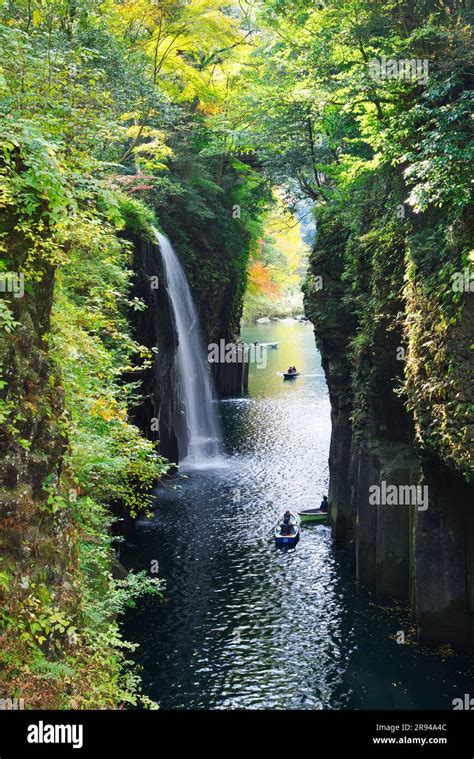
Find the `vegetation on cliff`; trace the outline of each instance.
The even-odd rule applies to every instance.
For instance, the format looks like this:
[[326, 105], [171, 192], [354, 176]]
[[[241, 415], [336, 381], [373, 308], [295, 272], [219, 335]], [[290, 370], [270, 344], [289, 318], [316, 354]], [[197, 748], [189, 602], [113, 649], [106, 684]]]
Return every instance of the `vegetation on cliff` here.
[[[1, 690], [6, 697], [21, 696], [29, 707], [109, 707], [146, 701], [140, 694], [138, 676], [128, 667], [126, 652], [131, 645], [122, 640], [116, 618], [140, 593], [160, 591], [160, 581], [145, 575], [124, 575], [119, 566], [113, 572], [112, 525], [121, 508], [133, 515], [147, 506], [150, 487], [170, 469], [151, 443], [129, 422], [130, 410], [140, 402], [140, 374], [155, 357], [133, 339], [129, 315], [145, 305], [131, 296], [132, 258], [128, 235], [150, 237], [150, 223], [158, 223], [179, 245], [203, 310], [210, 301], [208, 334], [237, 330], [248, 257], [259, 236], [259, 218], [270, 196], [265, 182], [249, 165], [239, 162], [218, 122], [235, 64], [224, 65], [242, 35], [231, 15], [222, 12], [218, 4], [80, 2], [19, 2], [4, 3], [0, 12], [0, 40], [3, 52], [0, 73], [0, 125], [2, 132], [0, 170], [2, 298], [0, 302], [1, 336], [1, 491], [2, 525], [1, 589], [3, 594]], [[9, 285], [19, 282], [22, 293]]]
[[120, 381], [133, 355], [140, 350], [130, 336], [125, 308], [138, 306], [128, 299], [130, 271], [127, 267], [127, 251], [115, 233], [122, 224], [117, 203], [109, 204], [92, 182], [84, 181], [77, 192], [67, 163], [39, 134], [20, 127], [5, 134], [2, 163], [4, 270], [21, 272], [24, 279], [25, 297], [3, 301], [5, 322], [0, 344], [2, 360], [2, 591], [5, 597], [2, 614], [2, 676], [10, 695], [20, 695], [29, 706], [113, 706], [121, 702], [137, 703], [137, 678], [126, 666], [126, 644], [121, 638], [115, 617], [143, 591], [159, 592], [159, 581], [138, 575], [119, 580], [111, 576], [111, 504], [121, 502], [132, 512], [144, 507], [152, 485], [169, 467], [126, 417], [136, 388]]
[[212, 0], [103, 0], [8, 0], [0, 10], [0, 130], [0, 252], [4, 286], [0, 303], [0, 506], [2, 510], [0, 586], [5, 599], [2, 615], [2, 694], [22, 696], [31, 707], [111, 706], [140, 700], [137, 676], [126, 665], [127, 644], [121, 639], [116, 617], [138, 594], [159, 591], [159, 582], [146, 576], [112, 577], [111, 512], [120, 505], [133, 514], [146, 506], [151, 486], [170, 466], [130, 421], [130, 409], [140, 403], [140, 374], [155, 357], [132, 337], [130, 312], [143, 310], [144, 302], [131, 296], [132, 262], [130, 234], [148, 239], [154, 222], [171, 237], [185, 263], [208, 339], [231, 338], [238, 332], [248, 269], [252, 277], [248, 313], [255, 316], [264, 298], [294, 286], [301, 272], [293, 250], [285, 252], [285, 276], [281, 279], [281, 246], [264, 225], [275, 202], [272, 186], [295, 215], [312, 203], [319, 230], [306, 287], [306, 307], [317, 328], [334, 403], [344, 397], [356, 433], [363, 435], [374, 421], [374, 399], [382, 385], [409, 417], [419, 446], [465, 478], [472, 476], [473, 405], [469, 381], [472, 358], [473, 290], [453, 287], [453, 277], [470, 270], [470, 122], [472, 61], [466, 4], [457, 0], [365, 1], [262, 0], [254, 5]]
[[[262, 14], [268, 33], [259, 52], [263, 68], [248, 75], [249, 88], [238, 100], [243, 113], [250, 114], [246, 139], [252, 131], [266, 172], [285, 187], [288, 204], [296, 208], [302, 197], [314, 202], [317, 231], [305, 292], [305, 309], [314, 325], [331, 396], [333, 427], [330, 456], [330, 500], [334, 537], [348, 549], [359, 579], [374, 589], [379, 598], [410, 600], [420, 639], [472, 644], [472, 553], [471, 541], [474, 458], [474, 412], [472, 376], [474, 314], [472, 256], [472, 37], [468, 4], [433, 0], [378, 3], [349, 0], [319, 3], [265, 2]], [[426, 487], [430, 497], [428, 510], [384, 508], [368, 503], [369, 488], [384, 481]]]
[[[313, 200], [320, 238], [316, 240], [306, 292], [306, 305], [324, 340], [326, 322], [344, 305], [349, 322], [345, 358], [351, 375], [353, 425], [357, 430], [367, 425], [367, 412], [380, 387], [390, 383], [402, 392], [403, 402], [411, 414], [419, 444], [466, 477], [473, 475], [473, 406], [469, 374], [472, 363], [472, 285], [456, 287], [456, 277], [472, 278], [471, 180], [472, 149], [472, 41], [468, 10], [463, 2], [422, 1], [377, 3], [348, 0], [318, 4], [279, 1], [262, 3], [257, 20], [264, 28], [255, 57], [259, 64], [244, 75], [245, 85], [235, 97], [235, 108], [245, 124], [239, 139], [256, 147], [264, 172], [282, 187], [288, 205], [296, 209], [302, 200]], [[331, 280], [335, 280], [334, 299], [330, 295]]]

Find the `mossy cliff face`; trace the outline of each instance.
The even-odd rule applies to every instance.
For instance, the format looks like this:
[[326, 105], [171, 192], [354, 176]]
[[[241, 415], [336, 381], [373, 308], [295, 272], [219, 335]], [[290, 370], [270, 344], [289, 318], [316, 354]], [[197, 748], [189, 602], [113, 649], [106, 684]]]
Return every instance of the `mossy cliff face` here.
[[[333, 428], [330, 452], [330, 484], [331, 522], [336, 541], [347, 549], [359, 580], [374, 589], [379, 599], [409, 599], [421, 639], [470, 644], [474, 642], [472, 580], [474, 562], [472, 460], [472, 359], [469, 350], [473, 336], [472, 294], [464, 293], [458, 298], [451, 286], [451, 276], [465, 266], [467, 233], [463, 220], [441, 215], [414, 217], [408, 212], [399, 218], [396, 211], [402, 207], [403, 188], [388, 168], [359, 186], [351, 217], [335, 206], [319, 213], [319, 229], [305, 289], [306, 312], [314, 324], [317, 344], [321, 351], [331, 399]], [[383, 485], [428, 486], [428, 508], [419, 505], [387, 505], [371, 503], [371, 487]]]
[[[196, 158], [189, 155], [171, 164], [170, 173], [179, 190], [175, 196], [160, 196], [158, 192], [150, 193], [147, 201], [154, 211], [162, 231], [167, 235], [176, 251], [187, 276], [199, 317], [205, 345], [233, 342], [239, 339], [240, 327], [250, 254], [257, 249], [262, 232], [262, 219], [267, 205], [272, 202], [271, 190], [267, 181], [255, 171], [251, 160], [247, 166], [223, 155], [211, 155], [202, 158], [203, 164], [196, 163]], [[244, 383], [245, 368], [238, 364], [221, 363], [211, 364], [217, 393], [224, 395], [239, 393]]]
[[130, 392], [121, 379], [134, 351], [142, 351], [131, 338], [124, 312], [129, 299], [129, 274], [126, 246], [117, 236], [117, 225], [124, 226], [115, 202], [105, 209], [92, 187], [88, 200], [64, 197], [57, 189], [66, 186], [67, 173], [59, 155], [45, 141], [21, 132], [10, 141], [5, 139], [0, 169], [4, 207], [0, 215], [2, 287], [0, 306], [0, 695], [6, 698], [21, 697], [28, 708], [114, 708], [125, 701], [138, 703], [138, 680], [129, 677], [116, 617], [139, 594], [159, 591], [158, 581], [137, 574], [118, 581], [111, 578], [116, 559], [113, 551], [111, 506], [121, 501], [130, 512], [144, 507], [154, 482], [167, 471], [167, 463], [127, 420]]
[[[2, 663], [0, 667], [0, 689], [4, 697], [12, 697], [17, 690], [28, 706], [57, 706], [66, 695], [66, 689], [58, 686], [55, 697], [49, 686], [41, 692], [34, 677], [4, 682], [15, 662], [14, 656], [23, 656], [26, 663], [31, 655], [28, 622], [34, 619], [37, 612], [34, 598], [41, 588], [48, 589], [48, 604], [60, 606], [63, 612], [73, 616], [78, 611], [74, 576], [77, 563], [76, 532], [68, 510], [53, 511], [47, 504], [49, 483], [53, 489], [58, 481], [65, 444], [60, 422], [64, 407], [62, 389], [49, 357], [47, 337], [50, 327], [50, 315], [53, 296], [54, 268], [46, 261], [38, 260], [36, 270], [42, 278], [33, 283], [26, 278], [23, 298], [9, 293], [2, 294], [2, 303], [8, 307], [17, 325], [11, 331], [0, 329], [1, 405], [4, 416], [0, 438], [0, 533], [2, 608], [7, 616], [18, 621], [14, 634], [2, 625]], [[30, 251], [30, 242], [15, 230], [16, 218], [4, 213], [0, 219], [1, 228], [7, 232], [6, 242], [9, 253], [9, 272], [20, 272]]]
[[[37, 270], [41, 276], [40, 281], [33, 283], [24, 279], [24, 293], [17, 297], [11, 292], [2, 293], [2, 302], [10, 311], [17, 328], [0, 330], [0, 359], [2, 386], [0, 393], [6, 423], [2, 425], [0, 440], [0, 499], [6, 516], [12, 517], [20, 501], [26, 498], [44, 499], [43, 482], [48, 475], [58, 475], [64, 444], [58, 424], [63, 408], [63, 395], [49, 358], [47, 338], [50, 327], [50, 317], [53, 295], [54, 267], [45, 261], [38, 263]], [[19, 273], [23, 268], [30, 249], [29, 243], [15, 228], [17, 219], [2, 213], [0, 225], [7, 233], [7, 247], [10, 253], [9, 272]]]
[[146, 304], [146, 309], [142, 311], [130, 311], [129, 316], [135, 335], [140, 338], [140, 343], [152, 351], [153, 359], [151, 365], [139, 374], [143, 399], [138, 408], [133, 409], [134, 421], [146, 437], [152, 440], [159, 440], [161, 453], [171, 461], [178, 463], [177, 427], [181, 413], [178, 376], [175, 358], [178, 343], [171, 304], [166, 291], [161, 253], [151, 228], [145, 227], [141, 229], [128, 229], [124, 236], [132, 243], [133, 257], [132, 267], [134, 272], [131, 294], [133, 298], [138, 298]]
[[[419, 448], [423, 482], [429, 487], [429, 510], [417, 513], [414, 522], [414, 591], [420, 636], [463, 643], [474, 643], [474, 489], [473, 482], [474, 460], [473, 350], [474, 326], [474, 291], [459, 289], [459, 274], [471, 288], [472, 272], [468, 254], [473, 232], [471, 207], [460, 217], [439, 212], [415, 221], [409, 250], [404, 328], [408, 348], [405, 375], [406, 402], [414, 424], [416, 444]], [[436, 264], [435, 250], [440, 259]]]
[[250, 168], [237, 170], [225, 156], [216, 156], [206, 160], [206, 179], [185, 160], [171, 167], [172, 177], [180, 182], [181, 190], [175, 198], [167, 196], [160, 200], [156, 195], [150, 195], [149, 204], [154, 210], [161, 228], [168, 237], [177, 252], [188, 279], [199, 315], [204, 339], [208, 342], [215, 342], [219, 339], [233, 340], [239, 335], [249, 256], [261, 233], [260, 219], [266, 204], [272, 200], [267, 182]]
[[52, 472], [58, 473], [58, 464], [65, 443], [61, 438], [57, 423], [63, 408], [62, 392], [49, 360], [47, 338], [50, 327], [50, 316], [53, 296], [54, 268], [47, 260], [39, 261], [36, 270], [39, 281], [33, 283], [21, 273], [30, 252], [30, 243], [20, 232], [16, 231], [17, 220], [14, 216], [3, 213], [0, 217], [1, 228], [6, 234], [6, 246], [9, 252], [8, 271], [23, 278], [23, 286], [15, 292], [9, 292], [9, 288], [1, 295], [3, 307], [8, 309], [15, 324], [9, 329], [7, 323], [0, 333], [0, 363], [3, 387], [0, 391], [3, 409], [8, 422], [2, 428], [0, 443], [1, 458], [0, 479], [4, 499], [9, 501], [17, 495], [23, 495], [25, 486], [35, 498], [42, 496], [41, 485], [45, 477]]

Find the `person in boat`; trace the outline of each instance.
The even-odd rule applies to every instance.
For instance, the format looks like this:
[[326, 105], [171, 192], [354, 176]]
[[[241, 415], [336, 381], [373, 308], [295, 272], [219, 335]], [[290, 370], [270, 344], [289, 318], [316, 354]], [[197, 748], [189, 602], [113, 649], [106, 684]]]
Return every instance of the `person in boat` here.
[[281, 526], [281, 534], [284, 535], [292, 535], [291, 514], [288, 510], [284, 513], [283, 522]]
[[327, 513], [328, 511], [328, 497], [324, 495], [320, 506], [320, 511], [323, 513]]
[[296, 368], [294, 366], [290, 366], [287, 372], [287, 374], [296, 374], [297, 372]]

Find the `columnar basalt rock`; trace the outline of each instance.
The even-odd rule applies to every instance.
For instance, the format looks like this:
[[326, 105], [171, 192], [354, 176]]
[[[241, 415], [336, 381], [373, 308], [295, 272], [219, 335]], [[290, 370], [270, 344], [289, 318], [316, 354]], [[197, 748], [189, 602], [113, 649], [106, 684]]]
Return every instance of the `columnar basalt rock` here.
[[[421, 640], [468, 645], [474, 644], [474, 602], [473, 579], [474, 553], [474, 489], [467, 470], [473, 453], [468, 408], [472, 401], [472, 360], [469, 350], [474, 335], [473, 302], [466, 293], [461, 298], [462, 309], [451, 320], [441, 315], [436, 285], [430, 298], [428, 275], [405, 288], [405, 298], [401, 298], [407, 266], [413, 266], [396, 229], [391, 247], [383, 257], [375, 248], [354, 253], [361, 241], [351, 230], [336, 222], [329, 212], [320, 225], [305, 290], [305, 309], [312, 322], [329, 388], [332, 411], [332, 434], [329, 459], [330, 476], [329, 495], [332, 530], [336, 543], [345, 548], [359, 580], [373, 590], [379, 600], [397, 599], [409, 602]], [[384, 483], [405, 487], [422, 486], [429, 497], [427, 506], [370, 503], [369, 488]], [[418, 232], [414, 254], [418, 268], [423, 266], [423, 245], [427, 235]], [[312, 277], [322, 276], [323, 288], [312, 288]], [[454, 249], [452, 266], [460, 265], [461, 259]], [[347, 266], [356, 280], [356, 288], [347, 275]]]

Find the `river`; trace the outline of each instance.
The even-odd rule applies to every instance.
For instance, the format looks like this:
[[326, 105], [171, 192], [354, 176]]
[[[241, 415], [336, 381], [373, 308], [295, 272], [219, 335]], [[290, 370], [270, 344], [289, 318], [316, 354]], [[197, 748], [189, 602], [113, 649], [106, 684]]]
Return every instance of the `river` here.
[[[271, 538], [271, 529], [284, 510], [315, 507], [327, 491], [330, 409], [327, 389], [311, 325], [284, 321], [244, 328], [244, 341], [279, 342], [279, 348], [266, 352], [266, 366], [251, 364], [248, 396], [220, 401], [218, 405], [224, 430], [225, 456], [213, 469], [191, 469], [184, 478], [157, 489], [157, 509], [152, 519], [140, 519], [133, 541], [125, 544], [122, 559], [128, 568], [149, 570], [152, 561], [157, 561], [166, 586], [162, 603], [152, 596], [144, 599], [127, 615], [123, 630], [128, 639], [141, 644], [133, 656], [143, 669], [144, 691], [164, 708], [197, 709], [262, 708], [279, 709], [416, 709], [451, 708], [452, 700], [473, 690], [467, 659], [446, 649], [440, 651], [411, 644], [406, 612], [378, 606], [367, 591], [357, 586], [344, 554], [334, 549], [326, 526], [305, 526], [296, 549], [277, 549]], [[303, 375], [286, 383], [277, 372], [294, 363]], [[407, 644], [396, 643], [399, 630], [407, 634]]]

